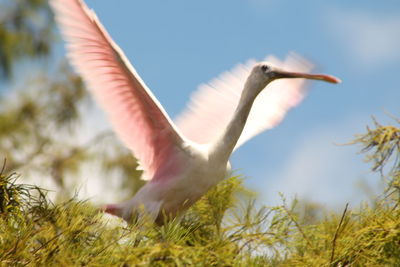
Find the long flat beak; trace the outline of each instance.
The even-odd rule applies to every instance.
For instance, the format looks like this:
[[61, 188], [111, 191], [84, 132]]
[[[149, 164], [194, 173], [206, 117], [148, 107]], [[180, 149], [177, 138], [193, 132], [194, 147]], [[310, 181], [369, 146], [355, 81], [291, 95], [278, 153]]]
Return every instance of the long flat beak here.
[[325, 74], [313, 74], [294, 72], [288, 72], [280, 70], [278, 71], [279, 70], [275, 71], [274, 72], [277, 78], [302, 78], [315, 80], [319, 80], [331, 83], [339, 83], [342, 81], [341, 80], [333, 76]]

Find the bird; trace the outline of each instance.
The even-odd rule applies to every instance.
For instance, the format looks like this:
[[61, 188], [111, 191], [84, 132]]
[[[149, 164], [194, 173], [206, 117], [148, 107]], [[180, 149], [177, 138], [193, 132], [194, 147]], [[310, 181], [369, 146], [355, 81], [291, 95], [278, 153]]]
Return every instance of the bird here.
[[229, 160], [231, 153], [246, 141], [263, 131], [275, 127], [282, 120], [288, 110], [298, 104], [304, 96], [305, 92], [303, 84], [304, 79], [318, 80], [333, 83], [340, 83], [339, 79], [331, 75], [289, 71], [280, 67], [310, 69], [310, 65], [304, 60], [291, 55], [284, 63], [270, 56], [268, 61], [250, 61], [221, 76], [210, 83], [202, 86], [192, 97], [185, 112], [173, 122], [154, 95], [146, 85], [119, 46], [115, 43], [94, 12], [81, 0], [49, 0], [61, 33], [66, 42], [67, 58], [82, 77], [96, 100], [106, 113], [117, 135], [138, 160], [143, 173], [143, 178], [148, 181], [132, 198], [120, 203], [105, 205], [104, 211], [130, 222], [143, 215], [160, 224], [179, 216], [222, 180], [229, 176], [231, 170]]

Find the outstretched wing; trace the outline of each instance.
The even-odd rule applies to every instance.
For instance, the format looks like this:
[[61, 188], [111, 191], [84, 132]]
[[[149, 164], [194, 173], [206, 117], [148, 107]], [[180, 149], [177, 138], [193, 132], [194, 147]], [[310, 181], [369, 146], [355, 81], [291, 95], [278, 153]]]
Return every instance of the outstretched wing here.
[[[252, 69], [257, 61], [251, 60], [246, 63], [238, 65], [231, 70], [222, 74], [217, 78], [206, 84], [201, 85], [193, 95], [184, 112], [175, 119], [176, 124], [182, 133], [188, 138], [194, 141], [202, 144], [211, 142], [221, 134], [233, 115], [239, 101], [244, 84]], [[266, 90], [262, 91], [255, 101], [252, 108], [242, 134], [235, 148], [237, 148], [248, 140], [265, 130], [272, 128], [279, 124], [289, 110], [299, 104], [306, 94], [305, 79], [281, 79], [270, 84]], [[284, 62], [270, 56], [265, 59], [276, 66], [286, 70], [293, 70], [297, 71], [308, 72], [312, 69], [312, 65], [305, 60], [294, 54], [290, 54]]]
[[175, 129], [172, 122], [160, 104], [150, 91], [129, 62], [121, 50], [114, 42], [103, 27], [93, 11], [88, 9], [82, 0], [52, 0], [50, 3], [53, 9], [62, 34], [67, 43], [67, 48], [69, 59], [85, 80], [95, 97], [106, 112], [112, 124], [115, 131], [123, 142], [132, 150], [134, 155], [138, 158], [147, 178], [151, 179], [166, 159], [172, 157], [176, 147], [182, 144], [182, 139]]

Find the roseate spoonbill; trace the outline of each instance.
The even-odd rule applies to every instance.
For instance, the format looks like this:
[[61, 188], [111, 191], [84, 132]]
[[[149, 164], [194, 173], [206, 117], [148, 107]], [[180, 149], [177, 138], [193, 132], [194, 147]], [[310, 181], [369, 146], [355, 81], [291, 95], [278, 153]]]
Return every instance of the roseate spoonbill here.
[[[106, 112], [117, 134], [139, 161], [144, 172], [144, 178], [150, 180], [131, 199], [119, 204], [106, 205], [105, 211], [123, 218], [128, 221], [145, 213], [160, 224], [164, 221], [164, 214], [171, 218], [186, 210], [211, 188], [229, 174], [229, 158], [233, 150], [255, 135], [268, 128], [272, 128], [280, 122], [288, 110], [300, 102], [304, 94], [304, 87], [299, 79], [277, 81], [270, 85], [266, 91], [262, 90], [272, 81], [284, 78], [301, 78], [326, 81], [332, 83], [340, 82], [337, 78], [323, 74], [312, 74], [286, 71], [266, 62], [257, 63], [253, 62], [238, 66], [231, 72], [226, 73], [218, 79], [203, 87], [193, 96], [186, 112], [178, 118], [176, 126], [172, 121], [117, 45], [113, 41], [100, 22], [93, 11], [88, 9], [82, 0], [50, 0], [63, 36], [66, 41], [69, 59], [86, 82], [97, 100]], [[283, 64], [270, 57], [279, 66], [309, 70], [309, 64], [291, 57]]]

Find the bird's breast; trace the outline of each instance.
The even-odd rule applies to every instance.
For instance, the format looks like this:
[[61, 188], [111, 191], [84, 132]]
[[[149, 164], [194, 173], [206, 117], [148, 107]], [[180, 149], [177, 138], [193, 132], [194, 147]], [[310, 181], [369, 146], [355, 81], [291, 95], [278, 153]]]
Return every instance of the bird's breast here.
[[171, 179], [163, 185], [164, 191], [159, 195], [162, 199], [162, 208], [167, 213], [175, 214], [186, 209], [192, 205], [205, 194], [210, 189], [227, 176], [227, 166], [213, 166], [204, 159], [204, 161], [196, 159], [196, 162], [192, 162], [186, 166], [185, 170], [180, 175]]

